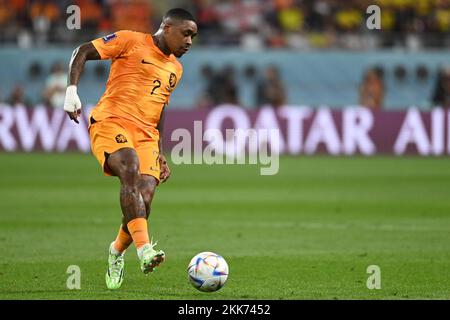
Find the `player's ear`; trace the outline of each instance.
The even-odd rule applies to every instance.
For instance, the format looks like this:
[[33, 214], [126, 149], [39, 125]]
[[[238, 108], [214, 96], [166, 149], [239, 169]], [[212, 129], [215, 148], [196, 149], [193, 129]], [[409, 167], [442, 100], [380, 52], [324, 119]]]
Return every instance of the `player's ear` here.
[[163, 32], [166, 34], [168, 34], [173, 26], [171, 23], [165, 23], [163, 27]]

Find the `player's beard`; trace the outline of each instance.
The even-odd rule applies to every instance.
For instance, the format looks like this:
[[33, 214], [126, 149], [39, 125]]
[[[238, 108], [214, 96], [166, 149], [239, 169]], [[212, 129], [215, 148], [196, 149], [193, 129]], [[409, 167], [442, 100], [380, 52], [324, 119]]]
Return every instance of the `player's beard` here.
[[179, 58], [189, 51], [189, 49], [187, 48], [182, 48], [174, 55], [178, 58]]

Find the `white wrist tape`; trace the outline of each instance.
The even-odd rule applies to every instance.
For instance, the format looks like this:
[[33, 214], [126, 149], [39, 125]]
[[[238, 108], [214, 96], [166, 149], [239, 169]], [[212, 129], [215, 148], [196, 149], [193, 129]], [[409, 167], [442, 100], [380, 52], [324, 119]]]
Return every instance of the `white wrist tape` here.
[[66, 94], [64, 104], [64, 110], [70, 112], [74, 112], [79, 109], [81, 109], [81, 102], [77, 94], [77, 87], [74, 85], [69, 85], [66, 90]]

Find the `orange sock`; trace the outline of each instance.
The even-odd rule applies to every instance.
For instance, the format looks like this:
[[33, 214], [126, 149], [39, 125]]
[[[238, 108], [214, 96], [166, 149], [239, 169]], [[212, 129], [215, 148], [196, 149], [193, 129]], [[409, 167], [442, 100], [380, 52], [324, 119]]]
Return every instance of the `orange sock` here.
[[122, 225], [121, 225], [116, 239], [113, 246], [114, 246], [114, 249], [121, 253], [125, 251], [133, 241], [132, 237], [123, 230]]
[[149, 237], [148, 233], [147, 220], [144, 218], [137, 218], [128, 222], [127, 226], [136, 247], [138, 249], [144, 245], [149, 243]]

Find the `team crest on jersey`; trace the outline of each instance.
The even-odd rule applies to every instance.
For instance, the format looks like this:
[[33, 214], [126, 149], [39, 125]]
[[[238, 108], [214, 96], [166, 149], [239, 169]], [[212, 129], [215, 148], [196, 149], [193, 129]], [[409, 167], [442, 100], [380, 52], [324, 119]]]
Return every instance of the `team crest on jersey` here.
[[119, 135], [116, 135], [115, 139], [117, 143], [123, 143], [127, 142], [127, 140], [125, 136], [121, 134], [117, 134]]
[[112, 40], [118, 36], [114, 33], [112, 34], [110, 34], [102, 38], [104, 42], [105, 43], [106, 43]]
[[171, 73], [169, 79], [169, 84], [171, 88], [174, 88], [176, 84], [177, 80], [177, 77], [175, 73]]

